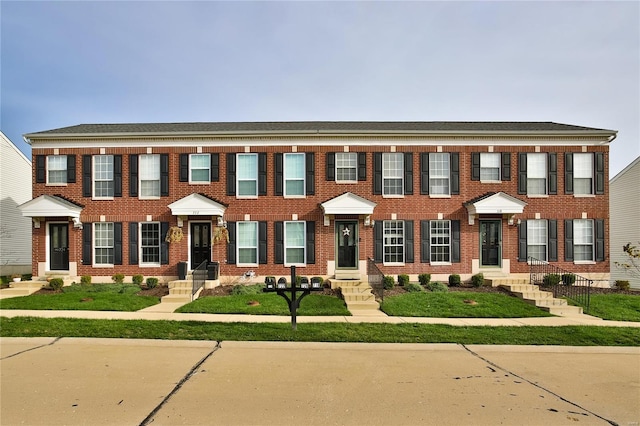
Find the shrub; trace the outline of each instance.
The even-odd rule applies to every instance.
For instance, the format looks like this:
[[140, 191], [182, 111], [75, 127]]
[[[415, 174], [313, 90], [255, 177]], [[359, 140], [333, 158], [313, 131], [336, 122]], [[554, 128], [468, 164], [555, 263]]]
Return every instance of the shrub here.
[[630, 289], [630, 284], [628, 280], [616, 280], [614, 286], [619, 290], [621, 290], [626, 291]]
[[563, 284], [569, 286], [574, 284], [576, 280], [576, 275], [571, 273], [564, 273], [566, 274], [562, 274], [562, 280]]
[[421, 285], [414, 283], [406, 283], [404, 287], [407, 292], [419, 292], [423, 291], [423, 287]]
[[49, 283], [50, 287], [55, 291], [57, 291], [61, 289], [63, 287], [64, 283], [62, 278], [52, 278]]
[[155, 288], [158, 284], [159, 281], [158, 278], [154, 277], [148, 277], [146, 280], [146, 286], [151, 289], [151, 288]]
[[231, 291], [231, 295], [247, 295], [260, 294], [264, 292], [262, 290], [266, 287], [262, 284], [246, 285], [239, 284], [234, 286]]
[[419, 274], [418, 279], [421, 285], [425, 286], [430, 282], [431, 278], [431, 274], [425, 273], [421, 273], [423, 274]]
[[398, 282], [400, 286], [404, 286], [408, 284], [409, 282], [409, 275], [405, 274], [400, 274], [398, 277]]
[[484, 284], [484, 277], [482, 273], [480, 273], [473, 275], [471, 278], [471, 282], [473, 287], [482, 287]]
[[86, 285], [92, 284], [91, 283], [92, 279], [90, 275], [85, 275], [81, 276], [81, 281], [80, 279], [81, 284]]
[[460, 275], [456, 274], [451, 274], [448, 279], [449, 283], [449, 286], [453, 286], [455, 287], [460, 286], [461, 282], [461, 280]]
[[561, 281], [561, 276], [557, 274], [548, 274], [544, 276], [543, 281], [543, 285], [547, 286], [551, 286], [556, 285]]
[[144, 278], [143, 275], [138, 274], [132, 276], [132, 282], [137, 285], [141, 285], [143, 281]]
[[114, 274], [112, 277], [112, 281], [117, 284], [122, 284], [124, 281], [124, 274], [117, 273], [119, 274]]
[[426, 287], [429, 291], [434, 292], [447, 292], [448, 288], [444, 283], [440, 282], [429, 282]]
[[395, 284], [395, 280], [394, 280], [393, 276], [384, 276], [383, 281], [383, 288], [387, 290], [389, 290], [393, 288]]
[[32, 274], [22, 274], [22, 278], [21, 276], [22, 281], [30, 281], [32, 278]]

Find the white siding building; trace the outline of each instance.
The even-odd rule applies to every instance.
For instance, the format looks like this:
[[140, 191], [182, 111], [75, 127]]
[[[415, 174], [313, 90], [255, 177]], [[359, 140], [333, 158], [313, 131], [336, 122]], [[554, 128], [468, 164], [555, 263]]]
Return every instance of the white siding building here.
[[615, 262], [621, 262], [628, 263], [628, 258], [621, 249], [625, 244], [630, 243], [636, 247], [640, 246], [640, 157], [637, 157], [632, 163], [610, 180], [610, 244], [611, 280], [629, 280], [631, 287], [640, 289], [640, 278], [634, 277], [626, 273], [623, 269], [616, 267]]
[[17, 206], [31, 199], [32, 187], [32, 163], [0, 130], [0, 275], [9, 275], [15, 273], [27, 274], [31, 272], [32, 264], [32, 257], [31, 218], [23, 217]]

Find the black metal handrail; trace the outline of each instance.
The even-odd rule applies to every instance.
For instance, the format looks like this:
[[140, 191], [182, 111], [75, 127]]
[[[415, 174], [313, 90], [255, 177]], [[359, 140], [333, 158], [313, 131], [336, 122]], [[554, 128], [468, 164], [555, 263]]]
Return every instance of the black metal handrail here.
[[368, 258], [367, 264], [367, 268], [368, 282], [372, 289], [373, 294], [382, 301], [384, 301], [384, 274], [380, 270], [373, 259]]
[[530, 267], [530, 280], [532, 285], [537, 285], [543, 289], [553, 292], [554, 297], [564, 297], [571, 300], [579, 305], [583, 307], [584, 312], [588, 312], [590, 304], [590, 291], [593, 281], [544, 261], [529, 257], [528, 260]]
[[194, 296], [200, 288], [204, 286], [207, 275], [207, 260], [205, 260], [195, 268], [192, 273], [192, 302]]

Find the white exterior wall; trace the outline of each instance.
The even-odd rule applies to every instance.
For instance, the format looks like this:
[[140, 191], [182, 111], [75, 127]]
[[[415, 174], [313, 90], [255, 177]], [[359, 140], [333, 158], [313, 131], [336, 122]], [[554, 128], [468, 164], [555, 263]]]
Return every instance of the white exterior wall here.
[[31, 162], [0, 130], [0, 275], [9, 275], [15, 273], [31, 273], [32, 267], [32, 243], [31, 218], [23, 217], [17, 206], [31, 199], [32, 191], [32, 167]]
[[623, 270], [615, 266], [615, 262], [628, 262], [628, 258], [621, 249], [627, 242], [640, 247], [640, 156], [610, 181], [610, 245], [611, 277], [612, 283], [616, 280], [629, 280], [631, 287], [640, 289], [640, 278], [631, 277]]

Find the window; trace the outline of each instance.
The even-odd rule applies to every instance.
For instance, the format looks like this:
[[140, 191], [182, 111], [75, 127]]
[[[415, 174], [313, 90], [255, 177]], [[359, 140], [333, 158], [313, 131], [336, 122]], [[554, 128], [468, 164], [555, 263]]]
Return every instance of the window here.
[[189, 158], [190, 163], [189, 180], [190, 183], [210, 183], [210, 170], [211, 160], [209, 154], [191, 154]]
[[527, 256], [531, 257], [538, 260], [547, 261], [547, 241], [548, 235], [547, 224], [547, 220], [542, 220], [539, 219], [535, 220], [526, 220], [527, 232]]
[[67, 183], [67, 155], [52, 155], [47, 157], [47, 184], [63, 184]]
[[403, 186], [404, 166], [403, 153], [383, 153], [382, 159], [383, 167], [382, 178], [383, 176], [383, 195], [403, 195]]
[[256, 197], [258, 194], [258, 154], [239, 154], [236, 156], [237, 166], [237, 171], [236, 175], [237, 179], [237, 196], [247, 196]]
[[98, 223], [94, 223], [94, 264], [99, 265], [114, 265], [114, 223], [100, 222]]
[[160, 155], [140, 155], [140, 198], [160, 198]]
[[526, 157], [527, 165], [527, 195], [543, 195], [547, 194], [547, 158], [545, 153], [528, 153]]
[[114, 198], [114, 159], [113, 155], [97, 155], [93, 157], [93, 198]]
[[394, 220], [389, 221], [384, 221], [383, 235], [384, 255], [383, 259], [384, 263], [404, 263], [404, 221]]
[[594, 244], [593, 221], [588, 219], [573, 220], [574, 241], [573, 239], [574, 249], [574, 261], [594, 261]]
[[284, 262], [289, 265], [296, 264], [305, 264], [305, 221], [297, 221], [295, 222], [285, 222], [284, 234], [285, 254]]
[[141, 265], [156, 265], [160, 264], [160, 223], [150, 222], [148, 223], [141, 223], [140, 226], [141, 237], [140, 239], [141, 243], [140, 247], [141, 253]]
[[451, 222], [447, 220], [432, 220], [430, 223], [430, 263], [444, 262], [447, 263], [451, 262]]
[[238, 264], [252, 264], [250, 265], [258, 264], [258, 222], [237, 222], [237, 244], [238, 256], [237, 254]]
[[305, 154], [301, 153], [288, 153], [284, 155], [284, 177], [285, 181], [284, 188], [284, 196], [305, 196]]
[[450, 195], [450, 158], [448, 153], [429, 153], [429, 193], [432, 195]]
[[500, 175], [501, 165], [501, 153], [480, 153], [480, 181], [500, 181], [501, 177]]
[[357, 153], [336, 153], [335, 159], [336, 163], [336, 181], [341, 182], [357, 182], [357, 168], [358, 162]]
[[573, 176], [574, 194], [579, 195], [593, 194], [593, 155], [589, 153], [577, 153], [573, 155], [573, 165], [574, 169]]

